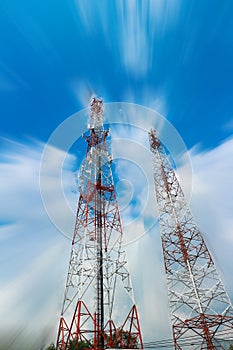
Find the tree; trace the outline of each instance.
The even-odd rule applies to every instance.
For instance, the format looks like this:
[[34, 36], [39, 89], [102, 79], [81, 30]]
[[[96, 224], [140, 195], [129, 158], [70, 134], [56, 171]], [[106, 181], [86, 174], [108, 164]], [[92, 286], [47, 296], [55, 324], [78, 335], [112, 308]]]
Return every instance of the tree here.
[[233, 345], [232, 343], [229, 347], [229, 350], [233, 350]]
[[[117, 331], [113, 333], [112, 340], [114, 348], [118, 348], [119, 349], [123, 347], [123, 348], [127, 348], [136, 349], [138, 346], [136, 337], [128, 332], [129, 331], [123, 331], [118, 329]], [[67, 350], [80, 350], [91, 349], [93, 346], [91, 342], [89, 342], [82, 340], [72, 339], [74, 340], [70, 340], [68, 345]], [[49, 345], [45, 350], [56, 350], [56, 348], [54, 344]], [[233, 345], [230, 345], [230, 346], [229, 350], [233, 350]], [[105, 337], [109, 340], [109, 336], [105, 333]]]
[[75, 340], [69, 340], [68, 350], [82, 350], [90, 348], [92, 348], [92, 345], [89, 343], [82, 340], [73, 339]]
[[133, 335], [129, 333], [131, 332], [125, 331], [120, 331], [121, 341], [118, 340], [116, 344], [117, 349], [118, 348], [122, 348], [122, 343], [124, 348], [137, 348], [137, 338]]
[[[112, 342], [111, 346], [114, 348], [118, 349], [125, 348], [135, 349], [138, 348], [138, 344], [137, 337], [129, 332], [130, 331], [126, 331], [119, 329], [118, 329], [112, 333]], [[110, 338], [109, 335], [105, 334], [105, 336], [110, 342]]]

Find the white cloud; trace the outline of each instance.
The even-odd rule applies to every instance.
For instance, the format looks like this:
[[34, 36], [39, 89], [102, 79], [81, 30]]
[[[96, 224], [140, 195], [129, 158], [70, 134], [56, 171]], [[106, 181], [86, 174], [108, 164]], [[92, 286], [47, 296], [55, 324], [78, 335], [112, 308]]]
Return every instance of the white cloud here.
[[[39, 143], [22, 144], [8, 141], [4, 151], [5, 156], [0, 163], [1, 184], [0, 189], [2, 199], [0, 211], [2, 225], [0, 230], [2, 271], [1, 276], [0, 302], [1, 318], [5, 320], [1, 328], [10, 340], [9, 349], [17, 349], [15, 338], [18, 344], [33, 338], [31, 349], [35, 348], [51, 341], [56, 337], [57, 325], [63, 294], [70, 248], [70, 242], [58, 233], [47, 217], [41, 201], [38, 182], [40, 159], [43, 145]], [[145, 341], [171, 337], [167, 295], [160, 236], [157, 226], [148, 231], [148, 223], [156, 220], [156, 210], [150, 153], [144, 146], [148, 134], [133, 130], [130, 135], [125, 128], [123, 140], [113, 141], [114, 154], [132, 161], [128, 167], [126, 161], [118, 170], [118, 176], [131, 181], [136, 199], [126, 212], [122, 211], [122, 219], [137, 216], [137, 220], [124, 225], [126, 240], [132, 241], [139, 232], [147, 231], [143, 237], [126, 246], [130, 271], [141, 321], [141, 325]], [[210, 151], [199, 151], [196, 147], [190, 151], [193, 168], [193, 194], [191, 204], [197, 223], [205, 234], [208, 245], [224, 276], [224, 281], [228, 290], [232, 290], [231, 272], [233, 241], [232, 229], [233, 225], [232, 213], [233, 207], [232, 201], [233, 139], [228, 139], [221, 145]], [[64, 157], [64, 152], [51, 147], [51, 155], [46, 174], [51, 198], [56, 204], [58, 217], [62, 210], [54, 192], [53, 181], [56, 181], [57, 168]], [[71, 189], [73, 185], [72, 165], [73, 159], [68, 156], [67, 163], [64, 170], [63, 185], [66, 196], [72, 203]], [[186, 170], [184, 166], [180, 171], [183, 186], [186, 186]], [[145, 185], [149, 188], [150, 194], [147, 199]], [[125, 201], [129, 200], [126, 183]], [[24, 329], [16, 327], [20, 323]]]
[[[0, 191], [2, 199], [0, 205], [0, 234], [1, 244], [0, 251], [1, 261], [0, 316], [3, 321], [0, 332], [5, 334], [5, 339], [2, 339], [2, 344], [6, 343], [8, 349], [22, 349], [25, 341], [32, 342], [31, 346], [35, 349], [44, 342], [52, 340], [54, 336], [54, 329], [57, 325], [61, 305], [64, 286], [67, 262], [70, 246], [70, 242], [61, 235], [50, 222], [41, 199], [39, 185], [39, 171], [42, 151], [44, 144], [36, 142], [28, 142], [27, 144], [6, 140], [4, 140], [4, 156], [0, 162]], [[60, 158], [64, 158], [64, 152], [51, 147], [47, 167], [47, 183], [50, 184], [47, 188], [50, 193], [51, 200], [56, 201], [56, 195], [52, 183], [52, 179], [56, 180], [54, 176]], [[70, 176], [70, 171], [64, 169], [64, 191], [70, 188], [70, 184], [66, 186], [66, 176]], [[56, 202], [57, 216], [61, 212], [60, 203]], [[67, 164], [72, 162], [73, 157], [67, 158]]]
[[[160, 235], [158, 226], [154, 227], [152, 232], [146, 234], [139, 240], [128, 246], [127, 249], [129, 265], [129, 269], [131, 273], [136, 302], [140, 318], [140, 322], [144, 341], [147, 342], [162, 339], [171, 338], [171, 334], [168, 303], [167, 292], [162, 253]], [[138, 230], [146, 229], [146, 227], [139, 227], [144, 225], [143, 220], [140, 224], [134, 225], [134, 230], [140, 229]], [[128, 234], [127, 228], [125, 234]]]
[[79, 78], [77, 81], [74, 80], [70, 82], [70, 89], [72, 94], [74, 98], [74, 101], [78, 101], [83, 107], [83, 108], [87, 108], [90, 100], [92, 96], [95, 92], [93, 88], [91, 87], [89, 82], [82, 81], [81, 82]]
[[96, 31], [96, 25], [100, 27], [105, 39], [107, 46], [112, 50], [116, 51], [116, 56], [120, 58], [122, 64], [128, 73], [132, 74], [136, 77], [143, 77], [148, 74], [151, 68], [153, 56], [157, 55], [159, 59], [159, 53], [155, 52], [159, 44], [159, 41], [164, 34], [174, 26], [178, 18], [180, 6], [180, 0], [174, 0], [168, 5], [166, 1], [160, 0], [149, 0], [143, 3], [136, 0], [128, 0], [130, 1], [119, 0], [115, 2], [97, 2], [93, 7], [90, 3], [76, 0], [76, 6], [78, 14], [78, 20], [77, 24], [80, 29], [80, 21], [89, 35], [91, 35]]
[[[193, 148], [190, 153], [193, 169], [193, 191], [191, 205], [196, 218], [197, 223], [204, 234], [211, 251], [214, 257], [218, 267], [221, 271], [229, 292], [233, 289], [232, 274], [231, 267], [232, 263], [233, 239], [233, 219], [232, 215], [233, 209], [232, 193], [233, 155], [233, 139], [230, 138], [214, 149], [207, 151], [198, 151], [198, 148]], [[233, 300], [233, 293], [231, 297]]]
[[122, 61], [127, 71], [138, 77], [145, 76], [150, 71], [153, 57], [158, 52], [154, 52], [159, 44], [159, 41], [166, 31], [170, 29], [174, 24], [177, 18], [179, 11], [179, 1], [173, 1], [172, 4], [167, 5], [166, 1], [158, 0], [152, 0], [142, 3], [136, 0], [126, 1], [122, 0], [117, 2], [117, 12], [119, 24], [118, 32], [119, 36], [118, 41], [121, 45], [119, 49]]

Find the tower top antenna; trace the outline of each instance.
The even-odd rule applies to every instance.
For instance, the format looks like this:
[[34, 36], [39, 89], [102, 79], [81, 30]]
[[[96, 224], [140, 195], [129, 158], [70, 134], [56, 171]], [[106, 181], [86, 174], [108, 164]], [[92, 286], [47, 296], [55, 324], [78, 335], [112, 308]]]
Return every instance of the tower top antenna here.
[[103, 124], [103, 100], [99, 98], [93, 97], [90, 102], [90, 121], [88, 127], [90, 129], [94, 129], [98, 130], [102, 128]]

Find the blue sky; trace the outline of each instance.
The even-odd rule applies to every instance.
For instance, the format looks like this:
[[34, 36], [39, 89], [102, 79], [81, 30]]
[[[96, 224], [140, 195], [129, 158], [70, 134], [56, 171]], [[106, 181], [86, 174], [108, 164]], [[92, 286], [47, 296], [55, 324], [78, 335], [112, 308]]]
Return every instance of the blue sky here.
[[[231, 1], [160, 1], [105, 1], [49, 1], [45, 3], [37, 1], [10, 1], [1, 1], [1, 49], [0, 56], [1, 94], [2, 134], [19, 137], [32, 136], [46, 141], [53, 130], [61, 121], [87, 104], [87, 98], [93, 91], [104, 97], [106, 102], [128, 101], [158, 108], [177, 128], [189, 147], [200, 142], [206, 147], [212, 147], [230, 134], [227, 126], [232, 120], [233, 110], [231, 97], [233, 90], [233, 72], [232, 68], [233, 52], [233, 31], [231, 17], [233, 5]], [[83, 94], [83, 101], [79, 99], [79, 94]]]
[[[38, 324], [47, 330], [45, 343], [52, 339], [55, 333], [71, 243], [58, 233], [51, 223], [41, 202], [39, 183], [39, 171], [42, 152], [49, 138], [64, 120], [88, 106], [88, 100], [93, 93], [102, 96], [105, 102], [130, 102], [154, 109], [165, 117], [164, 125], [171, 123], [187, 147], [193, 170], [192, 184], [189, 180], [189, 168], [184, 166], [180, 170], [184, 188], [192, 188], [192, 208], [203, 231], [207, 232], [206, 238], [218, 261], [228, 289], [232, 288], [231, 274], [233, 241], [231, 230], [233, 226], [231, 215], [232, 211], [233, 131], [233, 24], [232, 20], [233, 4], [231, 0], [220, 1], [214, 0], [153, 0], [149, 1], [125, 0], [46, 1], [12, 0], [1, 0], [0, 7], [0, 106], [1, 123], [0, 156], [1, 196], [2, 200], [0, 217], [1, 263], [3, 267], [1, 273], [2, 287], [0, 291], [3, 306], [1, 319], [5, 319], [4, 329], [11, 329], [18, 318], [28, 324], [33, 313], [35, 328], [25, 326], [21, 336], [35, 332]], [[63, 148], [48, 147], [53, 162], [46, 163], [45, 182], [51, 209], [58, 217], [62, 212], [53, 179], [57, 179], [62, 160], [67, 159], [63, 171], [63, 189], [73, 206], [78, 194], [73, 173], [76, 162], [73, 154], [66, 155]], [[152, 303], [156, 307], [158, 316], [152, 315], [149, 320], [142, 316], [143, 329], [146, 339], [159, 339], [170, 336], [165, 284], [159, 290], [156, 286], [156, 278], [152, 281], [148, 271], [144, 276], [144, 290], [149, 282], [152, 286], [146, 297], [135, 291], [142, 309], [149, 311]], [[134, 258], [133, 250], [146, 251], [148, 257], [147, 266], [152, 265], [155, 272], [163, 279], [163, 271], [159, 268], [161, 261], [159, 250], [160, 241], [150, 236], [129, 248], [130, 263], [135, 286], [142, 268]], [[129, 181], [135, 170], [116, 162], [120, 177]], [[144, 143], [145, 139], [139, 132], [124, 133], [121, 129], [124, 138]], [[140, 187], [132, 180], [137, 201], [133, 200], [135, 211], [140, 211]], [[127, 157], [141, 168], [139, 160], [134, 159], [133, 148], [129, 147]], [[113, 148], [122, 158], [126, 156], [117, 141]], [[43, 324], [48, 307], [51, 315], [49, 332], [47, 323]], [[148, 179], [151, 168], [147, 165], [144, 170]], [[151, 247], [155, 244], [158, 251], [156, 257]], [[149, 327], [152, 322], [156, 325], [157, 333]], [[132, 206], [125, 214], [126, 219], [130, 217]], [[163, 299], [164, 303], [156, 304], [155, 298]], [[151, 213], [156, 210], [149, 200]], [[72, 229], [72, 223], [66, 230]]]

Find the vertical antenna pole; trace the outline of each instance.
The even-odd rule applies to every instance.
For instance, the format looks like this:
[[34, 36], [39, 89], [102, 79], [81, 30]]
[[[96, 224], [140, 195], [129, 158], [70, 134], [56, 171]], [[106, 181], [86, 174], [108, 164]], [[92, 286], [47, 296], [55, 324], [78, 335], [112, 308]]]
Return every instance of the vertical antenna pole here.
[[103, 276], [103, 239], [102, 234], [103, 236], [102, 223], [102, 215], [105, 213], [102, 213], [102, 177], [101, 162], [102, 164], [101, 157], [101, 150], [98, 146], [98, 159], [97, 182], [97, 192], [96, 190], [97, 196], [97, 211], [96, 209], [97, 223], [97, 303], [98, 325], [98, 346], [100, 349], [104, 349], [104, 335], [103, 337], [104, 331], [104, 299]]

